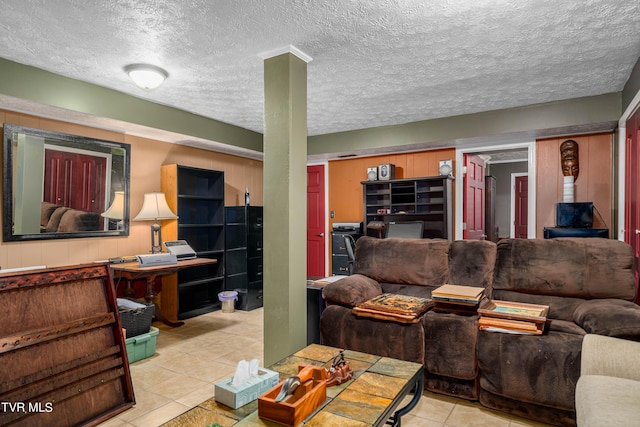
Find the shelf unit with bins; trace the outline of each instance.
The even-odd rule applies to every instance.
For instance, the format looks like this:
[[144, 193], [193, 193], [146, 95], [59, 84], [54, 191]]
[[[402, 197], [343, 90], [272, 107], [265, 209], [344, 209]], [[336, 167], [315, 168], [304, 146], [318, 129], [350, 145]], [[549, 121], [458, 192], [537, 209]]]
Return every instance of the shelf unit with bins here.
[[178, 220], [163, 221], [162, 230], [164, 240], [186, 240], [200, 258], [210, 258], [218, 260], [216, 264], [184, 269], [163, 279], [163, 289], [160, 299], [160, 309], [169, 320], [180, 320], [192, 317], [222, 308], [217, 294], [224, 289], [224, 255], [225, 251], [224, 228], [224, 172], [173, 164], [161, 166], [161, 188], [171, 209], [178, 215]]
[[400, 179], [384, 181], [362, 181], [363, 189], [364, 211], [364, 230], [368, 236], [384, 237], [379, 229], [366, 228], [371, 221], [380, 221], [386, 223], [396, 221], [422, 221], [424, 225], [423, 238], [444, 238], [452, 240], [452, 177], [440, 176], [409, 179]]

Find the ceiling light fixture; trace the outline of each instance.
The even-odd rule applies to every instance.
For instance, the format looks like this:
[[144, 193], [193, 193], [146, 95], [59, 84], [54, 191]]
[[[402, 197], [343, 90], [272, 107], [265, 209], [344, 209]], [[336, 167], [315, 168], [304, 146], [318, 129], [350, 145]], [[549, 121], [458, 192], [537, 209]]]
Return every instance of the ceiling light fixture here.
[[160, 86], [168, 76], [168, 73], [162, 68], [149, 64], [131, 64], [124, 67], [124, 71], [129, 75], [136, 85], [145, 90], [152, 90]]

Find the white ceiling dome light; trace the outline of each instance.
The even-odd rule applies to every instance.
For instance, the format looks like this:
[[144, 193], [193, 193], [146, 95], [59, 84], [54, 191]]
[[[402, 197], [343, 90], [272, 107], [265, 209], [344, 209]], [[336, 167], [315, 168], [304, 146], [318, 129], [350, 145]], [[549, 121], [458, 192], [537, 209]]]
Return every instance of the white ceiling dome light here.
[[124, 67], [124, 71], [127, 73], [137, 86], [145, 90], [153, 90], [160, 86], [168, 76], [168, 72], [159, 67], [149, 64], [131, 64]]

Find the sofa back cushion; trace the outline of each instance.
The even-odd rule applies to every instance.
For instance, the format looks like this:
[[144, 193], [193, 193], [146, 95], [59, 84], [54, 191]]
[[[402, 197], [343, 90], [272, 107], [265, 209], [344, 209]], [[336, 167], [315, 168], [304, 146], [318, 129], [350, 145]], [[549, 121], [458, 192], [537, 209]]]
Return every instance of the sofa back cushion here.
[[96, 231], [100, 229], [100, 214], [93, 212], [89, 212], [72, 209], [70, 209], [65, 212], [60, 221], [57, 231], [60, 232]]
[[450, 241], [442, 239], [413, 239], [391, 238], [380, 239], [364, 236], [357, 240], [355, 254], [354, 273], [365, 275], [379, 282], [395, 283], [428, 286], [437, 286], [445, 284], [448, 276], [448, 256]]
[[494, 293], [503, 290], [528, 294], [578, 298], [582, 299], [615, 298], [632, 301], [635, 297], [635, 280], [632, 272], [633, 258], [631, 247], [624, 242], [601, 238], [558, 238], [554, 239], [507, 239], [497, 243], [497, 257], [495, 269]]
[[46, 228], [51, 216], [56, 209], [60, 207], [60, 206], [50, 202], [43, 201], [41, 204], [41, 224], [40, 222], [41, 227]]
[[496, 244], [490, 241], [484, 240], [463, 240], [451, 242], [449, 252], [449, 272], [448, 283], [452, 284], [470, 286], [482, 287], [490, 289], [493, 279], [497, 248]]

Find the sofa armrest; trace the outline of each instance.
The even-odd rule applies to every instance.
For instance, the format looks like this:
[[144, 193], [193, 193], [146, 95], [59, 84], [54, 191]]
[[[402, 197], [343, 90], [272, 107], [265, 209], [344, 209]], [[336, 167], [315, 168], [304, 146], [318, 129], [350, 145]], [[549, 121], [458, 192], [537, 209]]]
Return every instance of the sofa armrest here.
[[596, 299], [586, 301], [580, 304], [576, 309], [573, 316], [574, 322], [588, 333], [635, 340], [640, 340], [640, 307], [629, 301], [618, 299]]
[[382, 294], [382, 288], [378, 282], [366, 276], [358, 274], [354, 274], [327, 285], [323, 288], [322, 293], [323, 297], [328, 304], [337, 304], [348, 307], [353, 307], [370, 299]]
[[581, 358], [581, 375], [593, 375], [610, 376], [635, 380], [640, 381], [640, 371], [638, 367], [640, 364], [640, 342], [631, 341], [622, 339], [592, 334], [586, 334], [583, 340]]

